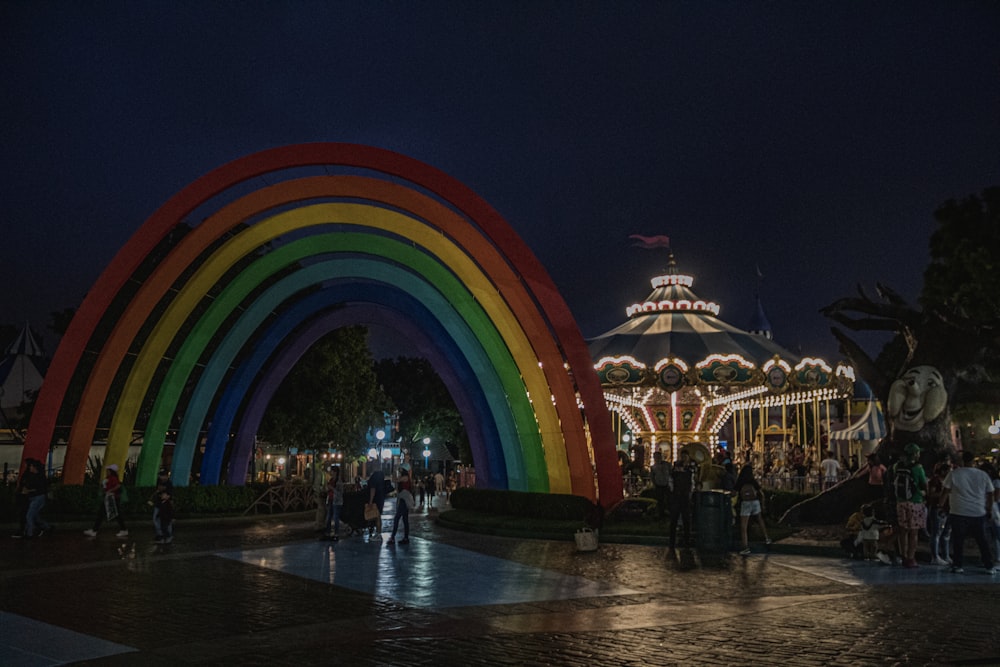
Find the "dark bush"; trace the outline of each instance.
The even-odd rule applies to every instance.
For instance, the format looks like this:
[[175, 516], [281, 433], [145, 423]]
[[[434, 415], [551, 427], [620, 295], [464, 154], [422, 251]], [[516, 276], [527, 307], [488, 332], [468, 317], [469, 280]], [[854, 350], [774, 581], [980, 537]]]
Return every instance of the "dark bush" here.
[[[198, 514], [238, 514], [243, 512], [268, 488], [264, 484], [255, 484], [248, 486], [199, 486], [175, 487], [173, 496], [176, 511], [179, 516]], [[49, 498], [45, 512], [49, 515], [78, 516], [95, 516], [103, 500], [103, 495], [96, 484], [68, 485], [53, 483], [50, 487]], [[123, 494], [122, 511], [126, 517], [140, 517], [150, 515], [154, 487], [137, 487], [125, 485]], [[0, 516], [9, 521], [15, 520], [13, 496], [13, 486], [0, 487]]]
[[593, 512], [593, 503], [584, 497], [566, 494], [552, 494], [468, 488], [464, 487], [455, 490], [451, 495], [452, 508], [494, 514], [556, 520], [586, 520]]
[[765, 502], [764, 513], [767, 518], [777, 521], [782, 517], [789, 508], [813, 496], [815, 494], [801, 492], [782, 490], [769, 490], [765, 489]]

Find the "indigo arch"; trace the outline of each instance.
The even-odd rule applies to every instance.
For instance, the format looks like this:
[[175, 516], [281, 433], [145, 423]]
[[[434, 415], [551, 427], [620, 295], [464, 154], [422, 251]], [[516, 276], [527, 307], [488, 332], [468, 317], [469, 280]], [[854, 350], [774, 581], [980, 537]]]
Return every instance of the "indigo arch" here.
[[543, 267], [500, 215], [467, 187], [436, 169], [396, 153], [359, 145], [325, 143], [288, 146], [256, 153], [220, 167], [186, 187], [155, 212], [118, 253], [88, 293], [57, 350], [35, 406], [23, 456], [43, 459], [51, 446], [65, 440], [64, 482], [82, 484], [91, 445], [107, 433], [106, 463], [124, 464], [131, 441], [143, 431], [137, 483], [152, 484], [160, 463], [166, 431], [180, 421], [171, 468], [178, 485], [188, 480], [199, 443], [206, 446], [200, 469], [202, 483], [243, 483], [260, 417], [279, 382], [310, 345], [330, 330], [355, 324], [387, 324], [406, 334], [441, 374], [468, 428], [479, 485], [492, 488], [577, 494], [610, 505], [623, 495], [608, 410], [586, 345], [568, 309]]

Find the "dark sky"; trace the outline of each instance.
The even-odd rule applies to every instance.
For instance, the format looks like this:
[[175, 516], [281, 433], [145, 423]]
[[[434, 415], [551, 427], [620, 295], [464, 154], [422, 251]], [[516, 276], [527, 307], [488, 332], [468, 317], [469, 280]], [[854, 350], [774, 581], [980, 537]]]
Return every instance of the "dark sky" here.
[[669, 235], [681, 268], [696, 276], [695, 291], [722, 306], [721, 318], [746, 328], [752, 309], [757, 264], [763, 272], [762, 297], [778, 341], [791, 349], [838, 358], [820, 307], [881, 280], [912, 299], [919, 291], [936, 206], [1000, 183], [1000, 2], [243, 2], [7, 2], [0, 3], [0, 229], [2, 233], [0, 323], [30, 322], [44, 330], [50, 311], [76, 306], [111, 258], [154, 210], [185, 185], [230, 160], [273, 146], [318, 140], [363, 143], [398, 151], [435, 166], [467, 184], [503, 214], [546, 266], [588, 338], [625, 320], [624, 308], [649, 293], [648, 279], [665, 267], [665, 253], [633, 249], [628, 234]]

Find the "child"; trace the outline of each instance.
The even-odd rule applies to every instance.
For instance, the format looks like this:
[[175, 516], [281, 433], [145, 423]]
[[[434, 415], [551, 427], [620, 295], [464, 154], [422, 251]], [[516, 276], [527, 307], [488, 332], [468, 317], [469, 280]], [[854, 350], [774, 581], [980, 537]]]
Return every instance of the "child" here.
[[846, 526], [847, 535], [840, 542], [841, 546], [849, 557], [853, 559], [862, 558], [861, 541], [860, 533], [864, 516], [863, 509], [852, 513], [847, 521]]
[[865, 505], [862, 509], [863, 518], [862, 518], [857, 540], [863, 545], [864, 557], [865, 561], [875, 560], [878, 546], [880, 527], [889, 525], [874, 516], [874, 508], [870, 505]]
[[124, 522], [121, 507], [123, 489], [116, 464], [107, 465], [105, 477], [101, 484], [102, 488], [101, 495], [102, 503], [92, 528], [85, 530], [84, 534], [90, 537], [96, 537], [99, 528], [106, 517], [110, 520], [116, 520], [120, 529], [116, 534], [117, 537], [127, 537], [129, 533]]
[[168, 525], [166, 531], [161, 517], [163, 502], [162, 497], [165, 493], [168, 499], [172, 498], [173, 487], [168, 474], [162, 470], [157, 479], [157, 485], [149, 502], [153, 507], [153, 521], [155, 533], [155, 543], [170, 543], [172, 540], [172, 530]]
[[154, 541], [158, 544], [168, 544], [172, 543], [173, 537], [172, 524], [174, 517], [174, 508], [172, 500], [172, 496], [169, 489], [165, 488], [158, 493], [158, 520], [161, 537]]

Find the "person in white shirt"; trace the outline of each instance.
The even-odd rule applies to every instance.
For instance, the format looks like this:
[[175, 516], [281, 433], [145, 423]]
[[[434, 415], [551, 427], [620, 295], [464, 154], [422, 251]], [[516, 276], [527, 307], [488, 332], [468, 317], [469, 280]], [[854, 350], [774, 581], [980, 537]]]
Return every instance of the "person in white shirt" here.
[[834, 456], [832, 451], [828, 450], [825, 457], [820, 464], [823, 476], [823, 489], [825, 490], [835, 485], [838, 481], [839, 473], [841, 468], [840, 464]]
[[992, 557], [986, 535], [986, 521], [992, 508], [994, 490], [991, 479], [987, 473], [972, 466], [974, 455], [968, 451], [962, 451], [961, 456], [961, 464], [950, 471], [943, 481], [944, 493], [944, 502], [949, 508], [949, 520], [952, 526], [952, 572], [963, 573], [963, 549], [966, 536], [971, 533], [979, 548], [983, 564], [988, 574], [995, 575], [998, 571], [994, 566]]

